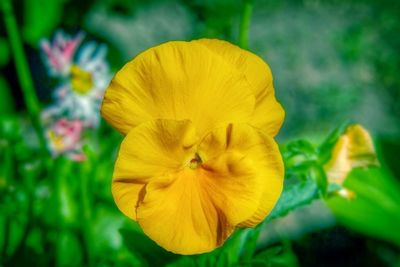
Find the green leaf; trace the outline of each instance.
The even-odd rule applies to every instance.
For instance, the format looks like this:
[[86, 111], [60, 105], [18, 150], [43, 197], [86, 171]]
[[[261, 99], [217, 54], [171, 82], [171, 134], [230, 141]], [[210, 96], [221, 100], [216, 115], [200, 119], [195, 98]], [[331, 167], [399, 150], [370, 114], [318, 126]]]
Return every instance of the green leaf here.
[[337, 196], [327, 199], [327, 203], [334, 213], [340, 223], [358, 232], [391, 242], [400, 247], [400, 232], [398, 228], [400, 224], [400, 185], [390, 174], [383, 169], [379, 168], [371, 168], [369, 169], [356, 169], [351, 172], [344, 183], [344, 187], [355, 193], [355, 199], [349, 200]]
[[266, 219], [269, 220], [286, 215], [287, 213], [296, 208], [305, 205], [318, 198], [318, 187], [315, 181], [311, 180], [302, 181], [298, 181], [298, 179], [293, 177], [285, 179], [284, 189], [280, 198], [277, 204], [271, 213]]

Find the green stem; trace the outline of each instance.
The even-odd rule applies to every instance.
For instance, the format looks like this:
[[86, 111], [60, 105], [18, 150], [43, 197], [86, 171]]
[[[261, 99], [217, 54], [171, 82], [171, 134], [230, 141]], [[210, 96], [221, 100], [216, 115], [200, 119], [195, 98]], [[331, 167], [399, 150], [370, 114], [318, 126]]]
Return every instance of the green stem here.
[[92, 236], [91, 217], [92, 217], [91, 210], [91, 201], [89, 187], [90, 187], [88, 178], [90, 174], [90, 168], [91, 170], [90, 162], [85, 162], [81, 164], [80, 175], [80, 195], [81, 203], [82, 225], [82, 229], [84, 240], [86, 252], [88, 267], [93, 266], [94, 259], [92, 251], [93, 238]]
[[244, 0], [243, 3], [243, 10], [240, 24], [239, 39], [239, 46], [244, 49], [248, 49], [249, 37], [249, 31], [250, 23], [252, 15], [253, 7], [253, 1], [251, 0]]
[[3, 12], [6, 30], [8, 35], [10, 44], [13, 54], [19, 81], [23, 94], [24, 100], [40, 143], [40, 145], [43, 151], [47, 151], [46, 147], [46, 143], [40, 121], [40, 107], [39, 102], [35, 93], [35, 89], [23, 47], [21, 39], [19, 35], [17, 24], [12, 5], [10, 0], [1, 0], [1, 8]]

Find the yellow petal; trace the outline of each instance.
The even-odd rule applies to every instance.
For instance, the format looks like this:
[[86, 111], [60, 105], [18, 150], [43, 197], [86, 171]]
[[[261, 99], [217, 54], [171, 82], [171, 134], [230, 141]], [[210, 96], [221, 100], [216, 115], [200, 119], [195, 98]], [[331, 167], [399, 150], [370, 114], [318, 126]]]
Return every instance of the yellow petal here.
[[277, 135], [279, 131], [282, 126], [285, 116], [285, 112], [280, 103], [276, 101], [274, 94], [274, 90], [271, 84], [271, 88], [264, 91], [262, 95], [259, 95], [256, 101], [256, 104], [252, 118], [248, 123], [255, 127], [259, 128], [266, 134], [273, 137]]
[[121, 145], [119, 154], [115, 164], [112, 188], [114, 199], [119, 209], [127, 216], [135, 220], [136, 219], [135, 208], [141, 196], [141, 191], [146, 183], [153, 177], [162, 175], [166, 173], [173, 172], [182, 168], [186, 161], [193, 155], [197, 138], [192, 125], [189, 121], [179, 121], [157, 120], [145, 123], [131, 130], [126, 136]]
[[258, 176], [258, 171], [249, 157], [245, 153], [248, 151], [221, 151], [221, 154], [215, 158], [210, 159], [203, 164], [199, 171], [201, 175], [201, 185], [204, 190], [217, 208], [223, 213], [226, 220], [230, 225], [235, 226], [253, 215], [258, 207], [262, 192], [261, 188], [262, 182]]
[[202, 178], [198, 173], [191, 170], [184, 170], [171, 177], [163, 177], [149, 183], [146, 187], [146, 193], [145, 197], [137, 209], [138, 222], [147, 235], [165, 249], [175, 253], [184, 254], [196, 254], [210, 251], [221, 245], [226, 238], [230, 235], [234, 228], [228, 224], [223, 214], [223, 211], [218, 209], [209, 197], [207, 192], [199, 185]]
[[259, 174], [263, 177], [262, 182], [262, 186], [263, 190], [259, 204], [257, 209], [250, 218], [242, 222], [239, 226], [244, 227], [253, 227], [262, 222], [275, 206], [283, 190], [284, 168], [283, 161], [277, 144], [274, 139], [266, 135], [260, 134], [263, 143], [257, 147], [256, 146], [252, 148], [253, 161], [257, 162], [260, 166], [257, 168], [263, 172]]
[[[243, 124], [229, 124], [228, 127], [218, 128], [204, 138], [198, 148], [197, 152], [199, 163], [195, 168], [187, 163], [185, 168], [156, 177], [152, 178], [145, 187], [144, 197], [139, 201], [137, 209], [137, 220], [146, 234], [161, 246], [170, 251], [181, 254], [193, 254], [211, 251], [223, 243], [237, 225], [250, 220], [254, 221], [265, 217], [273, 207], [281, 193], [283, 181], [282, 161], [277, 150], [271, 150], [271, 138], [259, 134], [253, 127]], [[271, 158], [275, 162], [268, 162]]]
[[372, 165], [378, 165], [377, 157], [374, 146], [373, 141], [368, 131], [360, 125], [352, 125], [347, 128], [346, 133], [349, 138], [350, 142], [349, 151], [349, 158], [352, 162], [353, 167], [364, 167]]
[[214, 39], [202, 39], [195, 41], [204, 45], [212, 51], [222, 57], [227, 62], [234, 67], [240, 72], [244, 74], [251, 85], [251, 89], [256, 99], [255, 108], [250, 124], [263, 130], [263, 132], [271, 136], [275, 136], [281, 127], [284, 119], [285, 114], [282, 107], [275, 97], [272, 74], [270, 69], [266, 62], [256, 55], [248, 51], [242, 49], [225, 41]]
[[126, 216], [133, 220], [136, 220], [136, 209], [138, 201], [143, 198], [144, 190], [145, 183], [139, 181], [135, 181], [135, 179], [131, 179], [113, 179], [112, 186], [112, 192], [114, 200], [117, 206], [122, 213]]
[[342, 185], [346, 177], [353, 168], [360, 167], [376, 166], [379, 164], [377, 158], [372, 139], [369, 133], [360, 125], [352, 125], [347, 128], [345, 133], [339, 138], [333, 149], [330, 161], [324, 166], [329, 182]]
[[261, 58], [254, 54], [237, 46], [226, 41], [215, 39], [200, 39], [195, 41], [205, 46], [216, 54], [223, 58], [227, 62], [235, 67], [239, 71], [245, 75], [252, 87], [252, 91], [256, 97], [263, 94], [264, 90], [268, 88], [272, 83], [272, 75], [271, 71], [269, 67]]
[[350, 141], [348, 136], [344, 135], [337, 140], [332, 152], [332, 156], [330, 160], [324, 167], [325, 171], [326, 171], [327, 177], [330, 183], [334, 183], [342, 185], [345, 179], [352, 168], [351, 162], [349, 159], [348, 153], [349, 153], [348, 149]]
[[[205, 160], [205, 169], [209, 164], [214, 165], [218, 162], [220, 157], [224, 157], [226, 154], [239, 153], [242, 157], [239, 164], [229, 164], [228, 160], [226, 166], [233, 172], [242, 168], [248, 171], [253, 170], [252, 178], [255, 179], [254, 184], [257, 184], [258, 191], [252, 193], [252, 201], [257, 201], [254, 207], [244, 206], [242, 208], [252, 211], [250, 216], [244, 211], [238, 209], [232, 210], [229, 206], [223, 207], [226, 211], [228, 218], [236, 216], [237, 220], [232, 219], [233, 223], [238, 224], [242, 227], [253, 227], [262, 221], [271, 212], [278, 200], [283, 188], [284, 168], [280, 152], [278, 146], [272, 138], [264, 134], [257, 131], [251, 126], [241, 124], [231, 125], [227, 127], [217, 129], [205, 138], [199, 148], [199, 156]], [[244, 181], [236, 181], [247, 183], [237, 187], [243, 190], [252, 184], [248, 183], [249, 178]], [[231, 195], [236, 198], [237, 192]], [[238, 218], [238, 214], [244, 215]], [[234, 211], [234, 215], [229, 213]]]
[[105, 119], [122, 133], [126, 134], [131, 128], [143, 122], [154, 119], [192, 120], [199, 135], [203, 135], [213, 128], [217, 123], [244, 122], [249, 120], [254, 110], [255, 98], [252, 92], [251, 87], [245, 76], [230, 64], [204, 46], [196, 42], [186, 42], [176, 41], [162, 44], [145, 51], [124, 66], [115, 76], [106, 92], [102, 107], [102, 114]]

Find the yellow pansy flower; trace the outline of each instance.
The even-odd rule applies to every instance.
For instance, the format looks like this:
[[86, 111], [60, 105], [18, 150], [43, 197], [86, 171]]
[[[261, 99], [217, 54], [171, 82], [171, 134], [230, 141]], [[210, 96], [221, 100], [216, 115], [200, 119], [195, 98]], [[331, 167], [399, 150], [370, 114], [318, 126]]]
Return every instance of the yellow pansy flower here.
[[175, 253], [192, 254], [208, 252], [221, 245], [237, 227], [253, 227], [262, 221], [274, 207], [282, 191], [284, 171], [282, 159], [277, 145], [273, 138], [278, 133], [284, 118], [284, 112], [280, 104], [275, 99], [271, 72], [267, 64], [257, 56], [225, 41], [202, 39], [189, 42], [177, 41], [165, 43], [145, 51], [129, 62], [116, 74], [106, 92], [101, 110], [104, 118], [125, 136], [115, 164], [112, 187], [113, 196], [118, 207], [126, 216], [138, 222], [146, 234], [164, 248]]
[[[356, 124], [348, 127], [343, 135], [339, 137], [332, 151], [332, 158], [325, 164], [324, 168], [327, 174], [328, 182], [342, 185], [350, 172], [353, 168], [362, 167], [375, 166], [379, 165], [372, 139], [368, 131], [360, 125]], [[354, 193], [344, 188], [338, 191], [338, 194], [346, 198], [350, 199], [354, 197]]]

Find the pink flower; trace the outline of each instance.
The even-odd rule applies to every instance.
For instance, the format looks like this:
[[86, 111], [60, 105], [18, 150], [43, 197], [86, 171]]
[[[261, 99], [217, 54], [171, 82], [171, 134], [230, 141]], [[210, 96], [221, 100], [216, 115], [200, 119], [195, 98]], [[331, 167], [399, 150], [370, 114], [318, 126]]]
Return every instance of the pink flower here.
[[85, 160], [85, 156], [82, 151], [81, 137], [83, 129], [83, 123], [79, 120], [68, 120], [64, 118], [61, 118], [48, 128], [46, 132], [46, 136], [48, 141], [48, 146], [53, 156], [58, 156], [62, 154], [74, 160], [79, 161]]
[[72, 63], [73, 57], [75, 53], [77, 48], [80, 44], [84, 37], [84, 33], [80, 32], [75, 37], [71, 37], [61, 31], [57, 31], [53, 40], [51, 44], [49, 40], [44, 39], [40, 42], [40, 46], [43, 51], [45, 56], [45, 60], [49, 69], [50, 75], [55, 76], [65, 76], [69, 75]]

